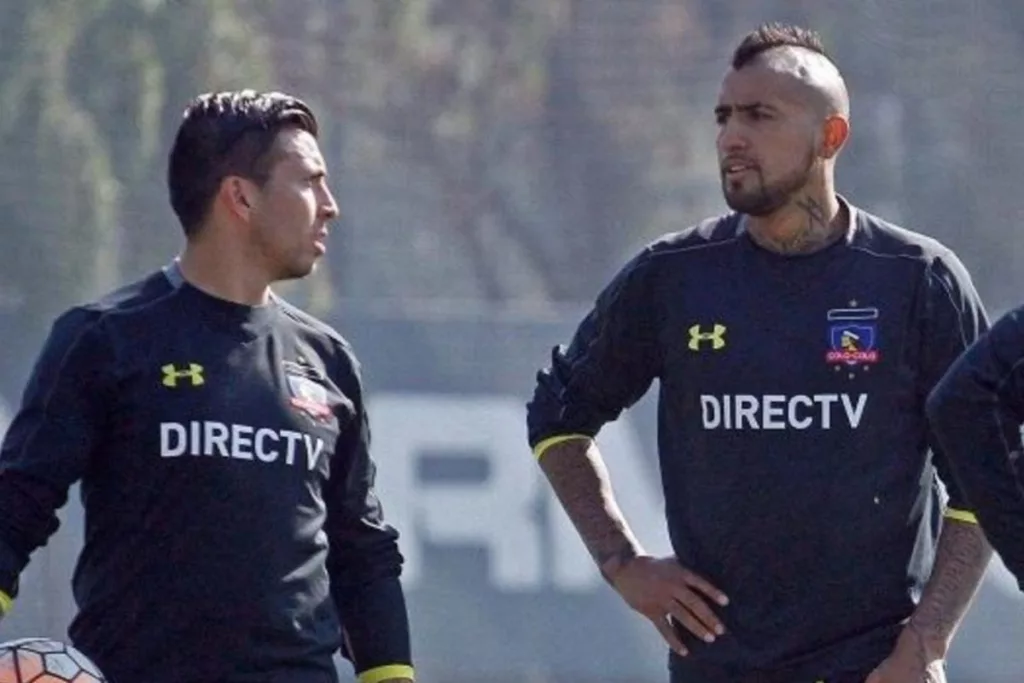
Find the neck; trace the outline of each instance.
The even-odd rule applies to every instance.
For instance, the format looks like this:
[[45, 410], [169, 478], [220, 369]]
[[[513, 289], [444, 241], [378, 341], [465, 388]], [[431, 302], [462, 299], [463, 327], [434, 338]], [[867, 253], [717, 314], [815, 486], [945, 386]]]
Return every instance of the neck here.
[[834, 192], [818, 194], [803, 194], [790, 201], [786, 206], [767, 216], [748, 216], [748, 229], [753, 241], [771, 251], [786, 255], [807, 254], [821, 250], [842, 238], [847, 231], [849, 218], [847, 211]]
[[271, 280], [235, 245], [223, 245], [210, 238], [195, 238], [188, 242], [179, 259], [179, 266], [185, 280], [195, 287], [217, 298], [249, 306], [263, 306], [269, 301]]

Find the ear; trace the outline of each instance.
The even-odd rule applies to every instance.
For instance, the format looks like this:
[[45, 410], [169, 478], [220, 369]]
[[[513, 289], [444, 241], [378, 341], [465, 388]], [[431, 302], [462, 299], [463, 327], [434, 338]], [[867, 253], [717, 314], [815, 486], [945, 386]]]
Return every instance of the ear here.
[[831, 159], [838, 155], [848, 138], [850, 133], [850, 126], [847, 118], [838, 114], [834, 114], [827, 117], [822, 125], [822, 140], [819, 150], [819, 155], [826, 159]]
[[255, 184], [244, 178], [237, 176], [227, 176], [222, 180], [218, 195], [219, 200], [229, 214], [244, 221], [248, 221], [256, 204], [258, 192]]

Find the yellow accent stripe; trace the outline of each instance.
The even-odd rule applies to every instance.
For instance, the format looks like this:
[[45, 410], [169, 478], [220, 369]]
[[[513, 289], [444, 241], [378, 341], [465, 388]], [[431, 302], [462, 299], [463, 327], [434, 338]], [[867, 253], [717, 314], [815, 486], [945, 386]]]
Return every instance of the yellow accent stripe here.
[[0, 616], [4, 615], [10, 611], [13, 606], [13, 599], [6, 593], [0, 590]]
[[944, 514], [945, 518], [972, 524], [978, 524], [978, 521], [974, 513], [964, 510], [952, 508], [947, 508]]
[[533, 450], [534, 457], [539, 461], [544, 453], [551, 447], [569, 440], [578, 439], [590, 439], [590, 436], [583, 434], [566, 434], [562, 435], [553, 436], [543, 440], [537, 444]]
[[405, 679], [414, 680], [414, 670], [412, 666], [406, 665], [385, 665], [365, 671], [358, 675], [358, 679], [359, 683], [380, 683], [392, 679]]

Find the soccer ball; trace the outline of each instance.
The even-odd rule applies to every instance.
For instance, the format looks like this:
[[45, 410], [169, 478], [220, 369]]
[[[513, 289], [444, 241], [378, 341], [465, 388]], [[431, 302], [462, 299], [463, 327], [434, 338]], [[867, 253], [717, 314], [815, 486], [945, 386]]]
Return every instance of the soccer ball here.
[[79, 651], [64, 643], [46, 638], [34, 637], [0, 643], [0, 683], [105, 683], [105, 679], [94, 664]]

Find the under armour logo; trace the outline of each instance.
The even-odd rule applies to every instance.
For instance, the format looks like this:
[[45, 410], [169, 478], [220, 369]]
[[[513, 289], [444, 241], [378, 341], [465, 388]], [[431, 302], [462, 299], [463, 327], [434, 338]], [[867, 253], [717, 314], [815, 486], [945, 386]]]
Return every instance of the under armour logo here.
[[724, 336], [727, 330], [726, 326], [717, 323], [713, 325], [711, 332], [703, 332], [700, 324], [695, 324], [689, 328], [689, 339], [688, 348], [693, 351], [700, 351], [702, 342], [710, 342], [712, 350], [720, 350], [726, 346], [726, 342]]
[[189, 363], [185, 369], [179, 370], [175, 364], [168, 364], [161, 367], [163, 375], [162, 384], [167, 387], [176, 388], [180, 379], [188, 378], [192, 387], [204, 385], [203, 366], [196, 363]]

